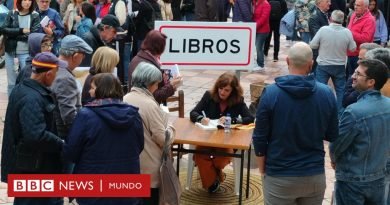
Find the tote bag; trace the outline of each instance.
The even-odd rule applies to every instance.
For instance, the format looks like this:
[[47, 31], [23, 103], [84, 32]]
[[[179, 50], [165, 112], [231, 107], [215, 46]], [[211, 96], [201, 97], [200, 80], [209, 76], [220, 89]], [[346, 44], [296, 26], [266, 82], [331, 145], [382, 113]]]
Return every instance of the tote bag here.
[[160, 194], [159, 199], [160, 197], [160, 204], [165, 205], [179, 205], [180, 203], [180, 197], [182, 192], [180, 182], [178, 177], [176, 174], [171, 157], [169, 155], [170, 151], [170, 147], [169, 143], [170, 135], [168, 131], [165, 131], [165, 141], [163, 149], [162, 158], [162, 163], [160, 167], [160, 175], [161, 179]]

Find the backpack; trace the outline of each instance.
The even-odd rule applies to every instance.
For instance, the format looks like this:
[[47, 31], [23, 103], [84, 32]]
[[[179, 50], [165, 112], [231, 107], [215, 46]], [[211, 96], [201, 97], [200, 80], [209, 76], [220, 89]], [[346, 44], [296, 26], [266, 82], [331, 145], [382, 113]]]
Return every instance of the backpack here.
[[270, 21], [280, 21], [282, 17], [281, 10], [282, 10], [281, 6], [281, 2], [278, 0], [270, 0], [269, 3], [271, 6]]

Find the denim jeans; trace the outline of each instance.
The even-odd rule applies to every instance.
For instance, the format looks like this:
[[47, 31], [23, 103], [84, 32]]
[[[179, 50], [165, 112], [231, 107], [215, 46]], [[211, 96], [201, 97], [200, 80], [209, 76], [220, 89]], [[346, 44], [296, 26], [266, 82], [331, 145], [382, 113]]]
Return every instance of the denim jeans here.
[[[385, 188], [384, 192], [385, 190], [384, 197], [384, 204], [386, 205], [390, 205], [390, 175], [389, 173], [387, 173], [385, 179]], [[388, 172], [390, 171], [388, 167], [387, 168], [387, 172]]]
[[345, 87], [345, 65], [317, 65], [316, 72], [316, 78], [319, 82], [327, 85], [328, 83], [329, 78], [331, 78], [334, 85], [334, 88], [336, 92], [337, 100], [337, 106], [339, 111], [342, 107], [342, 101], [344, 93]]
[[382, 205], [384, 196], [384, 178], [382, 178], [377, 180], [369, 182], [352, 182], [336, 181], [336, 187], [335, 185], [336, 193], [336, 204], [339, 205]]
[[6, 52], [5, 55], [5, 64], [7, 76], [8, 85], [7, 88], [8, 97], [11, 94], [12, 90], [15, 86], [15, 84], [18, 73], [17, 73], [19, 70], [16, 71], [14, 68], [14, 59], [15, 57], [18, 58], [19, 64], [19, 69], [22, 68], [24, 68], [26, 64], [26, 60], [29, 56], [29, 54], [11, 54]]
[[325, 174], [318, 174], [320, 175], [297, 177], [274, 177], [265, 175], [263, 179], [264, 205], [269, 205], [292, 204], [303, 205], [313, 205], [322, 204], [323, 199], [326, 187], [326, 181]]
[[185, 12], [182, 18], [182, 21], [193, 21], [195, 17], [195, 14], [192, 12]]
[[255, 45], [256, 43], [257, 60], [257, 65], [261, 67], [264, 67], [264, 46], [266, 39], [267, 38], [269, 33], [256, 33], [256, 40]]
[[121, 83], [126, 84], [127, 84], [128, 78], [128, 70], [129, 64], [131, 60], [132, 50], [132, 42], [125, 42], [124, 44], [123, 55], [123, 59], [124, 77], [124, 82]]
[[300, 38], [301, 36], [302, 41], [308, 44], [310, 43], [311, 39], [311, 37], [310, 32], [299, 32], [300, 34]]

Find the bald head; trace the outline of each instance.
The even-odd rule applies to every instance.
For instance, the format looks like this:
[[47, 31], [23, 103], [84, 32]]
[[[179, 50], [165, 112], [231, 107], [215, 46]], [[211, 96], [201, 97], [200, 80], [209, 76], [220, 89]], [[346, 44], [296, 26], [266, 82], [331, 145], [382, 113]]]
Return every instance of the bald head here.
[[288, 63], [290, 68], [301, 69], [306, 69], [307, 66], [311, 67], [313, 55], [312, 51], [309, 45], [303, 42], [298, 42], [292, 46], [288, 52]]

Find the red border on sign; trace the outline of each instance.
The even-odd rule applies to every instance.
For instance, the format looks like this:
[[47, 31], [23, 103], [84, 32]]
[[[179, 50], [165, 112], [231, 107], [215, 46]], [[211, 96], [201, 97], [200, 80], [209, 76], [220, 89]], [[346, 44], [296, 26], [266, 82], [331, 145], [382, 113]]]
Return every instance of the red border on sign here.
[[170, 28], [180, 28], [197, 29], [201, 28], [202, 29], [221, 29], [225, 30], [234, 29], [234, 30], [238, 29], [245, 30], [249, 30], [250, 39], [249, 42], [248, 58], [246, 63], [201, 63], [203, 62], [197, 63], [185, 63], [181, 62], [179, 63], [171, 62], [167, 62], [161, 64], [163, 65], [176, 65], [174, 64], [183, 65], [196, 65], [207, 66], [205, 65], [212, 66], [228, 66], [226, 65], [235, 66], [246, 66], [250, 64], [251, 55], [252, 45], [252, 37], [251, 28], [249, 27], [244, 27], [236, 26], [228, 27], [220, 26], [222, 27], [216, 26], [179, 26], [169, 25], [165, 25], [158, 28], [161, 33], [163, 29]]

